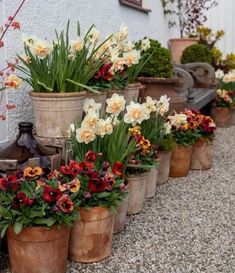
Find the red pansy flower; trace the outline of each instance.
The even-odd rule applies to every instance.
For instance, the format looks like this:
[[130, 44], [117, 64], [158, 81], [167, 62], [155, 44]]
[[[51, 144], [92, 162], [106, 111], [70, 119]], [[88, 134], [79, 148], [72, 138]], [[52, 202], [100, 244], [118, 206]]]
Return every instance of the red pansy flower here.
[[106, 181], [103, 179], [96, 178], [98, 179], [93, 178], [95, 179], [89, 179], [88, 182], [88, 188], [90, 192], [97, 193], [105, 191], [107, 187]]
[[22, 206], [20, 205], [24, 205], [24, 201], [26, 197], [26, 194], [22, 192], [21, 192], [16, 195], [16, 196], [13, 200], [13, 205], [12, 205], [14, 209], [18, 209]]
[[56, 201], [62, 196], [62, 191], [61, 193], [60, 189], [56, 189], [48, 185], [46, 185], [44, 189], [43, 196], [43, 200], [49, 203], [52, 203]]
[[96, 153], [90, 150], [85, 154], [85, 160], [89, 162], [95, 162], [97, 157]]
[[74, 207], [74, 205], [72, 201], [68, 195], [62, 195], [57, 202], [57, 206], [59, 207], [62, 212], [69, 213], [73, 211]]
[[122, 176], [124, 172], [125, 167], [123, 163], [118, 161], [113, 165], [112, 172], [112, 173], [118, 175], [118, 176]]

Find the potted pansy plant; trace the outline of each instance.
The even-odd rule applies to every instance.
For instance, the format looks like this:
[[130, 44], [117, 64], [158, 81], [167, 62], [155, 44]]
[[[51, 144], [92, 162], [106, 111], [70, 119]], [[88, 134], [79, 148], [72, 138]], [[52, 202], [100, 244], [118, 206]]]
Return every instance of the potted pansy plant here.
[[60, 173], [56, 171], [44, 179], [42, 169], [38, 167], [29, 167], [23, 170], [18, 170], [4, 178], [0, 178], [0, 197], [1, 201], [0, 208], [0, 224], [1, 238], [6, 233], [7, 237], [11, 268], [12, 272], [51, 273], [65, 273], [67, 266], [67, 257], [70, 227], [72, 226], [73, 222], [78, 216], [77, 208], [79, 203], [77, 196], [80, 188], [80, 183], [73, 173], [67, 180]]

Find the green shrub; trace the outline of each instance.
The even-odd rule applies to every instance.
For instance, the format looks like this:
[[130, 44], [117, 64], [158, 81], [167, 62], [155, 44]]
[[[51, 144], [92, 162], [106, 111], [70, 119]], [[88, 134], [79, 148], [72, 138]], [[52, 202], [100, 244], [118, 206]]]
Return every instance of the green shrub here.
[[[151, 56], [142, 69], [139, 75], [140, 76], [150, 77], [165, 78], [169, 78], [173, 76], [173, 66], [171, 62], [171, 55], [169, 50], [161, 46], [161, 45], [158, 41], [151, 39], [150, 40], [150, 44], [151, 46], [146, 52], [150, 54]], [[140, 41], [139, 43], [138, 41], [137, 46], [139, 45], [140, 47]]]
[[195, 62], [203, 62], [207, 63], [212, 64], [212, 53], [210, 49], [206, 46], [202, 44], [196, 44], [188, 47], [184, 50], [182, 55], [181, 58], [181, 63], [183, 64]]

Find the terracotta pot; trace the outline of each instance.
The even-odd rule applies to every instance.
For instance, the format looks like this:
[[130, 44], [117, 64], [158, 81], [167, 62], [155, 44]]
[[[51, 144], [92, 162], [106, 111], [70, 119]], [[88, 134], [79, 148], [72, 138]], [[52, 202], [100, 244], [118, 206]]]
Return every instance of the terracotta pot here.
[[106, 104], [107, 92], [105, 91], [101, 91], [101, 93], [99, 94], [90, 93], [90, 92], [86, 94], [86, 98], [90, 98], [94, 99], [96, 103], [101, 103], [100, 115], [103, 116], [105, 113]]
[[113, 232], [114, 216], [109, 208], [101, 207], [95, 207], [88, 210], [83, 208], [79, 208], [80, 216], [80, 220], [75, 222], [71, 232], [69, 248], [69, 257], [72, 261], [86, 263], [97, 262], [106, 258], [110, 256], [112, 251], [112, 238]]
[[150, 198], [154, 196], [155, 196], [156, 192], [157, 184], [158, 175], [158, 171], [155, 166], [154, 168], [151, 169], [148, 174], [145, 193], [145, 198]]
[[68, 243], [69, 241], [69, 229], [63, 225], [59, 230], [57, 226], [53, 226], [50, 230], [44, 227], [30, 227], [24, 228], [20, 234], [16, 235], [12, 227], [9, 228], [7, 232], [8, 247], [10, 259], [11, 271], [13, 273], [65, 273], [67, 268]]
[[176, 145], [172, 152], [171, 160], [170, 165], [170, 172], [169, 176], [172, 177], [183, 177], [187, 176], [190, 168], [190, 165], [192, 153], [192, 146], [190, 146]]
[[178, 112], [186, 108], [186, 103], [184, 99], [175, 91], [175, 87], [179, 80], [179, 79], [175, 77], [171, 78], [163, 78], [143, 77], [139, 77], [138, 80], [145, 85], [145, 89], [141, 89], [140, 96], [140, 100], [142, 103], [146, 101], [146, 97], [149, 96], [153, 98], [154, 99], [158, 99], [163, 95], [167, 95], [168, 98], [170, 98], [170, 107], [169, 112], [173, 111], [174, 110]]
[[190, 169], [195, 170], [203, 170], [210, 169], [212, 166], [213, 148], [212, 142], [208, 142], [202, 139], [203, 140], [199, 140], [195, 145], [194, 143], [191, 161]]
[[136, 214], [142, 211], [143, 207], [144, 200], [145, 196], [145, 192], [146, 188], [147, 180], [148, 173], [147, 172], [141, 175], [131, 176], [128, 177], [128, 183], [130, 183], [129, 198], [128, 205], [127, 214], [130, 215]]
[[235, 125], [235, 107], [234, 105], [231, 109], [231, 119], [230, 123], [231, 125]]
[[139, 93], [140, 89], [144, 86], [141, 85], [141, 83], [135, 83], [128, 85], [129, 86], [125, 89], [121, 90], [112, 90], [108, 91], [107, 97], [109, 98], [115, 93], [119, 94], [117, 95], [121, 95], [125, 98], [126, 102], [126, 105], [129, 105], [131, 101], [137, 102], [138, 101]]
[[126, 218], [128, 206], [129, 195], [128, 194], [122, 204], [118, 205], [117, 208], [117, 212], [114, 216], [114, 227], [113, 232], [116, 233], [120, 232], [124, 229], [125, 225]]
[[232, 112], [231, 109], [223, 107], [216, 107], [215, 110], [215, 122], [218, 128], [219, 127], [228, 127], [230, 124], [231, 119], [232, 115], [231, 116]]
[[159, 166], [158, 177], [157, 184], [160, 185], [166, 183], [168, 181], [170, 169], [170, 165], [171, 159], [172, 151], [159, 151], [158, 153], [160, 162]]
[[86, 92], [62, 93], [47, 93], [29, 92], [32, 99], [33, 109], [35, 122], [36, 132], [37, 136], [42, 137], [59, 138], [63, 138], [68, 137], [68, 131], [71, 123], [78, 122], [82, 120], [83, 106]]
[[183, 52], [185, 48], [194, 44], [197, 44], [199, 40], [198, 38], [176, 38], [174, 39], [170, 39], [169, 42], [169, 47], [171, 52], [172, 60], [175, 63], [181, 63], [181, 57]]

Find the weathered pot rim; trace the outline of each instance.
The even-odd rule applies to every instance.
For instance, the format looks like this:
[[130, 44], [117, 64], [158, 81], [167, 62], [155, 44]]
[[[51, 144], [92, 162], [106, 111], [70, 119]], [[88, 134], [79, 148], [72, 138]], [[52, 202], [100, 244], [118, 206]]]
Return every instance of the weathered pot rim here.
[[86, 91], [76, 92], [71, 92], [59, 93], [47, 92], [49, 93], [30, 91], [29, 94], [31, 97], [46, 98], [60, 98], [77, 97], [81, 97], [86, 95], [87, 93]]
[[[89, 208], [79, 207], [78, 210], [80, 214], [80, 219], [84, 221], [90, 222], [100, 220], [102, 219], [103, 220], [105, 219], [113, 216], [113, 214], [110, 208], [109, 207], [105, 207], [97, 206], [98, 207], [93, 207]], [[94, 217], [95, 214], [100, 215], [102, 216], [100, 217]]]
[[149, 77], [138, 77], [138, 79], [140, 82], [147, 83], [156, 83], [169, 84], [173, 84], [173, 83], [175, 84], [179, 82], [179, 78], [177, 77], [165, 78]]
[[108, 90], [101, 90], [103, 91], [99, 91], [101, 92], [99, 93], [86, 92], [86, 97], [97, 97], [106, 96], [108, 92]]
[[57, 225], [53, 225], [52, 228], [48, 229], [49, 228], [41, 226], [27, 227], [23, 228], [22, 232], [18, 233], [20, 234], [15, 234], [13, 227], [11, 225], [7, 230], [7, 236], [11, 237], [18, 241], [31, 242], [40, 243], [38, 242], [52, 241], [56, 239], [58, 239], [64, 236], [70, 229], [70, 228], [65, 225], [61, 225], [60, 227]]
[[135, 82], [128, 84], [127, 89], [138, 88], [142, 88], [143, 84], [142, 86], [141, 82]]
[[137, 175], [129, 175], [128, 174], [127, 179], [130, 178], [135, 178], [144, 177], [148, 175], [150, 173], [147, 171], [139, 175], [135, 174]]
[[170, 41], [199, 41], [199, 38], [197, 37], [189, 37], [187, 38], [172, 38], [168, 40]]

